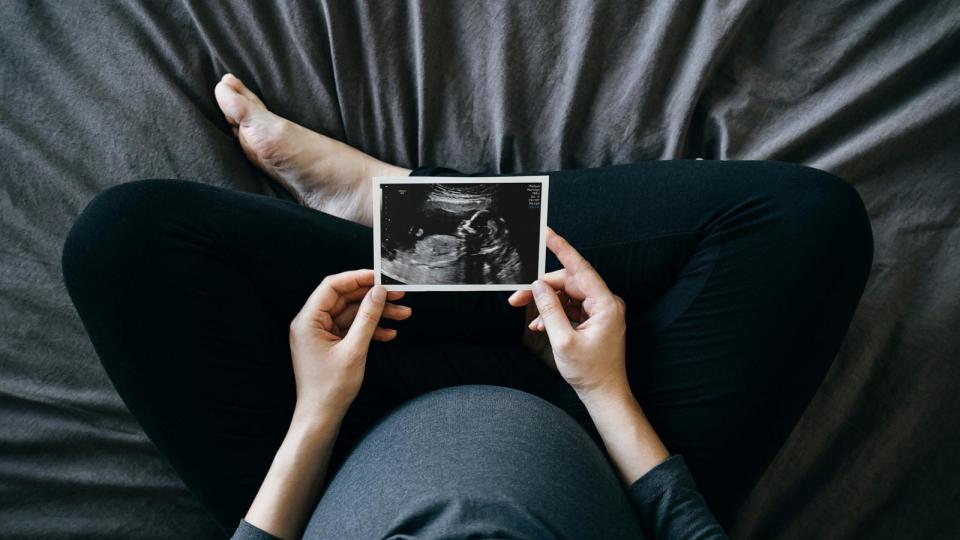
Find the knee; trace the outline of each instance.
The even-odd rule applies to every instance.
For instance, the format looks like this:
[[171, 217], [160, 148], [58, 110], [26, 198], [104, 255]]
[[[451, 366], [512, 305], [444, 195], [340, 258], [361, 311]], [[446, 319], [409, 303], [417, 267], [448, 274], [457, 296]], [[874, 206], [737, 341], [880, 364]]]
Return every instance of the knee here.
[[840, 259], [847, 264], [866, 273], [872, 264], [873, 250], [872, 228], [863, 202], [857, 190], [847, 182], [832, 174], [811, 167], [781, 163], [782, 168], [780, 174], [784, 177], [777, 198], [783, 217], [796, 232], [806, 238], [820, 250]]
[[117, 266], [121, 254], [129, 254], [131, 248], [144, 240], [160, 218], [159, 213], [171, 211], [172, 206], [167, 193], [177, 190], [178, 185], [188, 183], [183, 181], [150, 179], [130, 182], [108, 188], [94, 197], [76, 219], [65, 240], [62, 253], [61, 266], [68, 291], [95, 277], [106, 277], [119, 270]]

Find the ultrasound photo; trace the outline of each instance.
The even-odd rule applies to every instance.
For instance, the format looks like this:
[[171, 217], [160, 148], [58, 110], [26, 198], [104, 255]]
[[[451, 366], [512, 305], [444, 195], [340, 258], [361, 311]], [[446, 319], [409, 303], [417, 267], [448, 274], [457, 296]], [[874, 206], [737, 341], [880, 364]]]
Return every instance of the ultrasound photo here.
[[547, 177], [515, 177], [454, 179], [445, 177], [397, 178], [375, 178], [374, 185], [375, 268], [380, 283], [392, 290], [524, 290], [543, 273], [545, 252], [544, 237], [546, 223]]

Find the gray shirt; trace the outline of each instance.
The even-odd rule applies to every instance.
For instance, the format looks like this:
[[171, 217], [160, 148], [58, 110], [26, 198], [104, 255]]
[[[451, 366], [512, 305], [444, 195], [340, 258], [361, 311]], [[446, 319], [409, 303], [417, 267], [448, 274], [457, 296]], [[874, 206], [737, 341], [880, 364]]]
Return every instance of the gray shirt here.
[[[309, 521], [303, 538], [393, 538], [605, 538], [708, 539], [727, 537], [702, 499], [681, 456], [674, 455], [623, 490], [603, 453], [576, 422], [551, 404], [522, 392], [491, 386], [461, 386], [427, 394], [396, 410], [365, 436], [336, 474]], [[234, 540], [263, 540], [277, 538], [242, 520], [233, 536]]]

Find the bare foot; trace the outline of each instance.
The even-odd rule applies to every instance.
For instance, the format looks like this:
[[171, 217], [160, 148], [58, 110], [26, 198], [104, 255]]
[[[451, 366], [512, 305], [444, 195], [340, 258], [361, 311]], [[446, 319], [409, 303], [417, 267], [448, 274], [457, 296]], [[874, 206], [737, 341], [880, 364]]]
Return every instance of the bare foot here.
[[247, 157], [259, 167], [283, 185], [303, 205], [346, 219], [367, 225], [372, 224], [371, 177], [376, 176], [408, 176], [411, 170], [385, 163], [348, 145], [310, 130], [270, 112], [259, 98], [232, 74], [226, 74], [215, 88], [216, 99]]

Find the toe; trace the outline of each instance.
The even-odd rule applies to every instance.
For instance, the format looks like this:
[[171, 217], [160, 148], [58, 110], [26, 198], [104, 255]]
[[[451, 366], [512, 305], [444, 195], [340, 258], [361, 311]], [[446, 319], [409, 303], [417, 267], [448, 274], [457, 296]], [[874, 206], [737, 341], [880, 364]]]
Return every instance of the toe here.
[[233, 126], [238, 126], [250, 116], [251, 112], [251, 105], [249, 101], [228, 84], [221, 82], [215, 86], [215, 97], [220, 108], [229, 123]]
[[247, 88], [245, 84], [238, 78], [231, 73], [227, 73], [222, 79], [223, 82], [256, 105], [260, 107], [266, 108], [264, 104], [257, 95]]
[[217, 98], [217, 103], [230, 125], [235, 127], [240, 124], [240, 120], [244, 115], [244, 102], [247, 101], [231, 87], [221, 80], [213, 90], [213, 95]]

